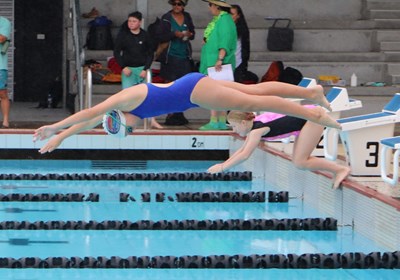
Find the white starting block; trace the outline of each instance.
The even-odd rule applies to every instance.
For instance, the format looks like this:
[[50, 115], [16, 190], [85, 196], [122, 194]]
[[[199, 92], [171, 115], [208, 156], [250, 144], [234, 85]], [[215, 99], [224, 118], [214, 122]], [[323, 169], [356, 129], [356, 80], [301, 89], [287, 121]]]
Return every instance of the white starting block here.
[[[362, 107], [362, 102], [359, 100], [349, 99], [348, 93], [346, 88], [338, 87], [332, 87], [326, 95], [327, 100], [330, 102], [332, 110], [329, 114], [332, 118], [336, 119], [340, 118], [341, 111], [345, 111], [348, 110]], [[269, 141], [268, 144], [269, 145], [285, 152], [285, 153], [292, 154], [293, 146], [293, 139], [289, 138], [275, 141]], [[304, 87], [309, 87], [317, 85], [316, 80], [311, 78], [303, 78], [298, 85]], [[313, 152], [312, 155], [322, 157], [324, 156], [324, 142], [322, 139]], [[324, 135], [324, 137], [329, 137], [331, 142], [338, 137], [335, 134], [335, 130], [329, 131], [327, 135]], [[300, 103], [304, 99], [290, 99], [296, 102], [297, 101]]]
[[[343, 126], [340, 132], [340, 136], [346, 152], [347, 162], [351, 168], [351, 176], [380, 176], [379, 155], [382, 151], [380, 141], [382, 138], [393, 137], [395, 124], [400, 121], [400, 93], [396, 93], [389, 103], [387, 103], [381, 112], [363, 115], [340, 119], [338, 121]], [[324, 137], [325, 157], [332, 160], [336, 160], [337, 156], [337, 152], [338, 138], [336, 133], [333, 145], [333, 153], [328, 153], [328, 148], [331, 145], [327, 138]], [[385, 167], [389, 166], [389, 163], [385, 163]], [[328, 129], [324, 132], [330, 131], [332, 129]]]
[[302, 77], [302, 79], [298, 85], [299, 86], [307, 88], [307, 87], [316, 86], [317, 84], [317, 83], [315, 79], [309, 78], [304, 77], [303, 79]]
[[[383, 181], [390, 184], [394, 186], [397, 184], [399, 176], [399, 167], [400, 145], [400, 136], [396, 136], [398, 137], [394, 137], [381, 139], [382, 151], [380, 156], [381, 172], [381, 177]], [[389, 149], [395, 150], [393, 157], [393, 177], [389, 179], [388, 175], [387, 170], [389, 170], [388, 163], [390, 164], [390, 160], [392, 154], [390, 151], [390, 157], [387, 159]]]

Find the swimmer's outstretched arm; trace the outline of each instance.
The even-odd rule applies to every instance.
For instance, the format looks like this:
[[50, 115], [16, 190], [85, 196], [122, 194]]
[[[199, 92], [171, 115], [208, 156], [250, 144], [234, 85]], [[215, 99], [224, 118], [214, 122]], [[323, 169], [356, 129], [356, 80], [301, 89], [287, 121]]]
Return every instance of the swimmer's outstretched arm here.
[[[58, 134], [54, 137], [49, 140], [39, 151], [41, 154], [54, 151], [65, 139], [71, 136], [95, 127], [100, 124], [102, 120], [102, 116], [99, 116], [89, 121], [77, 124], [72, 126]], [[43, 133], [49, 135], [53, 135], [54, 129], [51, 128], [51, 126], [44, 126], [40, 128], [44, 129], [43, 130]], [[38, 140], [34, 138], [34, 141]]]
[[247, 160], [251, 155], [257, 147], [263, 135], [264, 135], [270, 131], [269, 127], [266, 127], [258, 129], [252, 130], [247, 136], [245, 141], [241, 148], [236, 151], [232, 156], [222, 163], [211, 166], [206, 172], [213, 173], [217, 173], [226, 171], [235, 166]]
[[[80, 111], [58, 122], [48, 126], [44, 126], [39, 128], [35, 130], [34, 136], [34, 140], [43, 140], [48, 138], [55, 134], [62, 129], [81, 123], [89, 122], [103, 115], [107, 112], [113, 109], [118, 109], [122, 111], [129, 111], [129, 108], [133, 107], [134, 109], [136, 100], [134, 86], [128, 90], [124, 90], [119, 92], [111, 96], [104, 101], [93, 107], [86, 109]], [[83, 125], [80, 131], [84, 131], [83, 128], [87, 125]], [[89, 125], [87, 129], [93, 128]]]

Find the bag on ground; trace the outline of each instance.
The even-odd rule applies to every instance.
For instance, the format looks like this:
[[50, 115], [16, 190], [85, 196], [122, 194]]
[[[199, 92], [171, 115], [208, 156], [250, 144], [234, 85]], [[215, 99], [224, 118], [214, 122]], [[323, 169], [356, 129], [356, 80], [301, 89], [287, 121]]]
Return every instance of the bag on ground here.
[[[267, 46], [268, 50], [273, 51], [292, 51], [292, 47], [294, 39], [294, 32], [292, 28], [290, 28], [291, 20], [286, 18], [275, 18], [277, 19], [270, 18], [274, 20], [273, 25], [268, 29]], [[287, 25], [283, 27], [278, 27], [277, 24], [280, 21], [287, 21]]]

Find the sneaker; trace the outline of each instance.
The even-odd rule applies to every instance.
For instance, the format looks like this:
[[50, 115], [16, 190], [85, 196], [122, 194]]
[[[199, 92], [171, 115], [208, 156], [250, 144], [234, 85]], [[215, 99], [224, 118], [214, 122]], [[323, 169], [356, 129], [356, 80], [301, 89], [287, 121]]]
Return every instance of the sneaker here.
[[226, 122], [218, 122], [218, 128], [221, 130], [228, 130], [231, 129], [227, 126]]
[[91, 11], [88, 13], [86, 13], [82, 14], [82, 17], [85, 18], [95, 18], [99, 16], [99, 12], [94, 6]]
[[220, 130], [219, 127], [218, 123], [216, 122], [211, 122], [211, 121], [205, 125], [202, 126], [198, 129], [201, 130], [205, 130], [203, 131], [210, 130]]

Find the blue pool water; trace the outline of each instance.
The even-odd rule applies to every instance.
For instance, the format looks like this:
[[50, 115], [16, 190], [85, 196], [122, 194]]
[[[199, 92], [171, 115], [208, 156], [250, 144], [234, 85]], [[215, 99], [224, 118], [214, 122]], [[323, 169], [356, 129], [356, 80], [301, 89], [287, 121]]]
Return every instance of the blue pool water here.
[[[0, 230], [0, 247], [1, 257], [44, 257], [102, 256], [109, 257], [185, 255], [285, 254], [365, 252], [387, 252], [387, 249], [353, 231], [351, 227], [344, 226], [335, 231], [178, 231], [168, 230], [158, 231], [142, 230]], [[156, 202], [153, 197], [150, 203], [140, 202], [140, 194], [146, 192], [152, 193], [165, 192], [166, 196], [173, 196], [178, 192], [192, 192], [265, 191], [274, 190], [273, 186], [266, 185], [262, 180], [253, 179], [253, 181], [230, 182], [212, 181], [60, 181], [7, 180], [0, 181], [1, 194], [16, 193], [66, 193], [77, 192], [85, 194], [98, 193], [100, 197], [100, 202], [0, 202], [0, 221], [5, 221], [94, 220], [98, 221], [111, 220], [143, 220], [234, 219], [327, 218], [323, 214], [304, 204], [301, 198], [291, 198], [288, 203], [200, 203]], [[318, 270], [314, 269], [300, 270], [294, 269], [290, 270], [268, 269], [263, 270], [169, 269], [54, 269], [47, 270], [34, 269], [0, 269], [0, 279], [271, 279], [394, 279], [399, 277], [399, 270]], [[215, 162], [176, 162], [148, 161], [145, 167], [108, 169], [94, 168], [90, 161], [0, 161], [1, 172], [6, 174], [37, 173], [105, 173], [180, 172], [203, 172]], [[131, 194], [137, 201], [119, 202], [119, 196], [121, 192]], [[22, 245], [9, 240], [26, 240]]]

